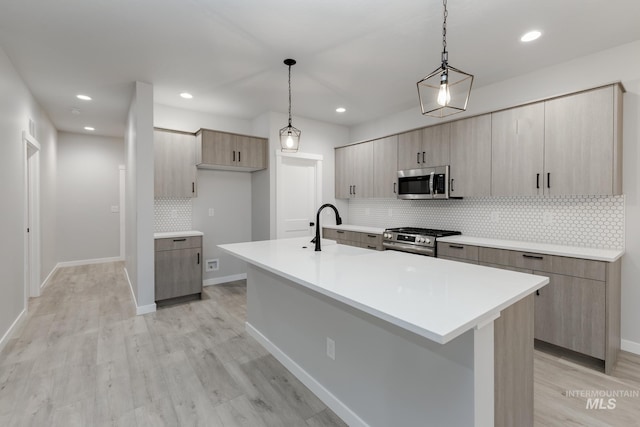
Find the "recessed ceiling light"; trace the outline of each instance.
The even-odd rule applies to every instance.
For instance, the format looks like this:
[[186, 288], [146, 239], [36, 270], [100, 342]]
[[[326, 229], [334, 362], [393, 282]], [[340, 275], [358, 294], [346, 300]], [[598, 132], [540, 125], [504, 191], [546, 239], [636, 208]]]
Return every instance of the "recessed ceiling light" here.
[[339, 113], [343, 113], [346, 112], [346, 108], [342, 107], [337, 107], [335, 111]]
[[90, 96], [82, 94], [78, 94], [76, 97], [81, 100], [89, 101], [93, 99]]
[[523, 35], [520, 40], [523, 42], [528, 42], [533, 41], [537, 39], [541, 36], [541, 32], [536, 30], [535, 30], [528, 32]]
[[95, 128], [90, 126], [85, 126], [84, 129], [88, 131], [95, 131]]
[[193, 97], [193, 95], [189, 93], [185, 92], [184, 92], [180, 94], [181, 97], [187, 99], [192, 99]]

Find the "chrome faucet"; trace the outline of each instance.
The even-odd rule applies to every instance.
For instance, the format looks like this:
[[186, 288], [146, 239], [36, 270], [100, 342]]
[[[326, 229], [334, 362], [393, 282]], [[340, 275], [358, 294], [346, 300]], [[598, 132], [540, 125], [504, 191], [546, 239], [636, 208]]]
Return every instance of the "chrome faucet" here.
[[315, 243], [315, 251], [321, 251], [321, 246], [320, 239], [321, 241], [320, 232], [320, 216], [321, 212], [324, 208], [329, 207], [333, 209], [335, 213], [336, 217], [336, 225], [342, 225], [342, 220], [337, 209], [334, 205], [330, 204], [324, 204], [319, 208], [317, 212], [316, 225], [316, 232], [315, 237], [312, 241], [312, 243]]

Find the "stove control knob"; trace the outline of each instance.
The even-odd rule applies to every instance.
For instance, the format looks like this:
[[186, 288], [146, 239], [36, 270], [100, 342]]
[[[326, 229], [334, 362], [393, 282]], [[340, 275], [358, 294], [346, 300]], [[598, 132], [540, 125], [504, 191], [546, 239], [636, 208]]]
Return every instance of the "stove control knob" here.
[[427, 244], [430, 244], [431, 242], [429, 238], [428, 238], [424, 240]]
[[420, 237], [418, 237], [417, 240], [418, 243], [422, 243], [426, 240], [424, 238]]

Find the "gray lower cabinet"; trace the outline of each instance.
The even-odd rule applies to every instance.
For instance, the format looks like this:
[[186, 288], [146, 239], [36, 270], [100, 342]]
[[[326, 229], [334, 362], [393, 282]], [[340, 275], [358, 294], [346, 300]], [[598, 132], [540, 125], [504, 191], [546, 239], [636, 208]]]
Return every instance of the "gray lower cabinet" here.
[[365, 249], [380, 250], [380, 251], [384, 249], [382, 245], [382, 234], [358, 232], [347, 230], [341, 230], [323, 227], [322, 237], [326, 239], [334, 240], [341, 244], [365, 248]]
[[611, 373], [620, 348], [620, 260], [611, 263], [607, 262], [534, 253], [438, 242], [438, 257], [466, 262], [476, 262], [482, 265], [550, 277], [550, 282], [535, 295], [535, 339], [596, 358], [604, 361], [606, 373]]
[[202, 287], [202, 236], [197, 236], [155, 239], [155, 300], [159, 302], [193, 295], [201, 297]]

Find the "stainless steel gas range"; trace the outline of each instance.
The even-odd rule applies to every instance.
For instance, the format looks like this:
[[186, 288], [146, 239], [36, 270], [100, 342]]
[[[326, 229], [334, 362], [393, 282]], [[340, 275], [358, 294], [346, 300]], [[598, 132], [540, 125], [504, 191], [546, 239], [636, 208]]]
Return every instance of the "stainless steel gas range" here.
[[436, 257], [436, 241], [438, 237], [442, 237], [462, 234], [458, 231], [437, 230], [421, 228], [405, 227], [400, 228], [390, 228], [385, 230], [383, 234], [383, 248], [388, 249]]

